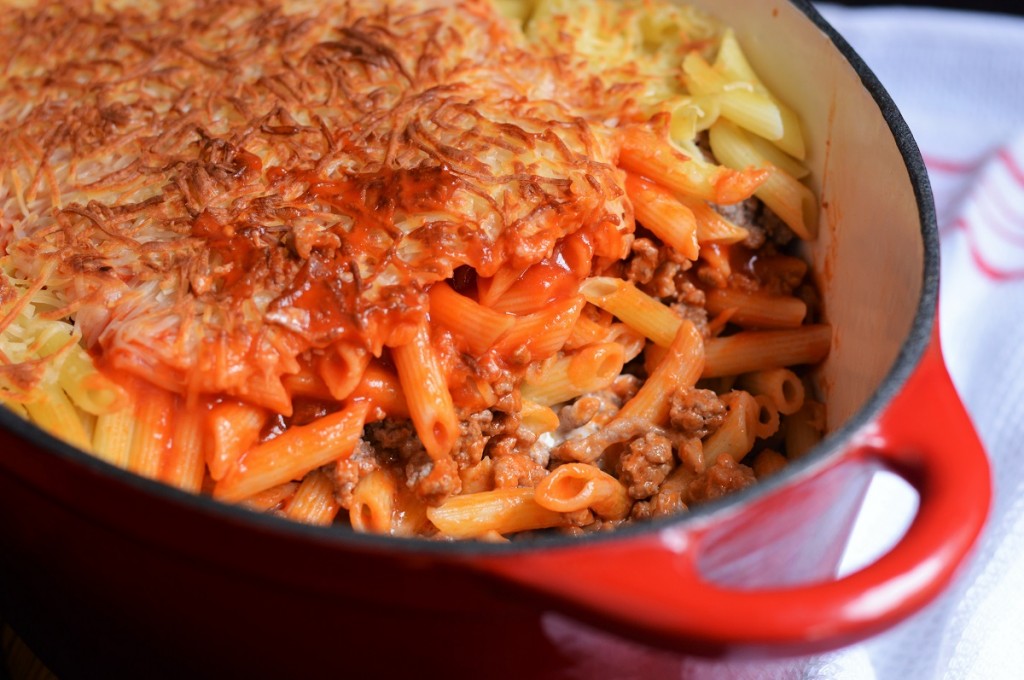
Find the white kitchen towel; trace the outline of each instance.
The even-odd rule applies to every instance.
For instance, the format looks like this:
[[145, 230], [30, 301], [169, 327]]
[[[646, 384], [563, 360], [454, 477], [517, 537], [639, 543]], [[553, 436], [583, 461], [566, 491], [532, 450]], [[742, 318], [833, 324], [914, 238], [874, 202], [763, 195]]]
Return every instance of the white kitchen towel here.
[[[950, 680], [1007, 680], [1024, 678], [1024, 224], [1024, 19], [1001, 15], [912, 8], [854, 9], [822, 4], [819, 10], [870, 66], [893, 97], [918, 141], [933, 185], [942, 240], [941, 334], [949, 370], [989, 452], [996, 492], [989, 524], [975, 555], [949, 592], [912, 619], [873, 640], [813, 661], [802, 675], [807, 679]], [[911, 492], [887, 478], [872, 487], [846, 555], [845, 566], [851, 569], [871, 559], [907, 525], [916, 505]]]

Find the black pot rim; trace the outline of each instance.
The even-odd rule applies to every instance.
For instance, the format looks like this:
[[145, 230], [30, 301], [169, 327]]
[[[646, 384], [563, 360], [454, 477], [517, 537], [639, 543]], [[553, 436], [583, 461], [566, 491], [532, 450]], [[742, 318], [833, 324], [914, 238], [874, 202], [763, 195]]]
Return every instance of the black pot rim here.
[[359, 533], [345, 526], [315, 527], [221, 503], [207, 496], [195, 495], [134, 474], [85, 453], [44, 432], [6, 409], [0, 408], [0, 427], [72, 465], [77, 465], [183, 509], [197, 511], [213, 519], [292, 539], [324, 544], [342, 550], [428, 555], [461, 559], [482, 556], [514, 555], [539, 550], [592, 546], [609, 541], [625, 541], [654, 534], [668, 528], [685, 528], [705, 523], [721, 513], [732, 511], [758, 500], [825, 465], [843, 451], [854, 433], [877, 418], [901, 390], [930, 344], [937, 308], [939, 281], [939, 237], [932, 194], [925, 164], [909, 128], [884, 86], [854, 50], [807, 0], [788, 0], [829, 38], [856, 72], [878, 106], [902, 156], [913, 187], [919, 215], [924, 254], [921, 294], [907, 338], [890, 370], [872, 396], [842, 427], [831, 433], [807, 455], [791, 463], [771, 478], [718, 500], [703, 504], [679, 515], [632, 523], [612, 531], [577, 537], [560, 535], [538, 536], [525, 540], [499, 543], [402, 538]]

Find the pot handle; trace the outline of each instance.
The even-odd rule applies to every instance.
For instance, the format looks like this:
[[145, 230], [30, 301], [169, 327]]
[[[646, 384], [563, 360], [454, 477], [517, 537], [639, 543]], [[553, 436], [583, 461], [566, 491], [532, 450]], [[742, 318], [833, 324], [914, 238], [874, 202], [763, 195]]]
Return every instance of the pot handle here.
[[990, 472], [985, 452], [947, 374], [936, 333], [920, 365], [880, 419], [857, 438], [853, 455], [879, 462], [905, 478], [920, 494], [919, 512], [905, 535], [893, 549], [862, 570], [832, 581], [772, 589], [744, 590], [707, 582], [698, 573], [699, 536], [666, 531], [627, 541], [604, 541], [563, 549], [527, 552], [510, 559], [506, 556], [482, 559], [475, 566], [535, 592], [556, 605], [629, 635], [683, 649], [698, 649], [711, 654], [760, 649], [774, 655], [811, 653], [852, 643], [893, 625], [927, 604], [946, 586], [971, 549], [985, 522], [991, 497]]

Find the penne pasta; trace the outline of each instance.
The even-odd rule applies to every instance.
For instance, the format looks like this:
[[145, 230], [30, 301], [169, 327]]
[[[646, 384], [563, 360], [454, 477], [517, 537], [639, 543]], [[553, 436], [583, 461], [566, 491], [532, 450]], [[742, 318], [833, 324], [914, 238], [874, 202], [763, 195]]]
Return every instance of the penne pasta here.
[[756, 151], [744, 132], [728, 121], [720, 120], [710, 128], [710, 143], [716, 158], [726, 166], [734, 168], [746, 168], [755, 167], [773, 170], [757, 188], [754, 193], [801, 238], [806, 240], [815, 238], [818, 227], [818, 201], [811, 190], [794, 177], [773, 165]]
[[683, 197], [679, 197], [682, 202], [690, 208], [695, 218], [698, 243], [702, 245], [710, 243], [728, 245], [744, 241], [749, 235], [748, 229], [735, 225], [705, 202]]
[[624, 362], [624, 351], [621, 345], [613, 342], [592, 345], [554, 361], [542, 374], [525, 380], [521, 389], [523, 398], [541, 406], [549, 406], [567, 401], [583, 394], [605, 388], [621, 373]]
[[634, 208], [637, 220], [664, 242], [689, 260], [696, 260], [699, 253], [696, 219], [692, 210], [678, 200], [668, 191], [641, 177], [627, 173], [625, 188]]
[[307, 425], [292, 427], [280, 435], [253, 448], [231, 467], [222, 479], [214, 486], [213, 496], [225, 502], [237, 502], [272, 487], [301, 478], [311, 470], [351, 454], [361, 434], [369, 407], [366, 402], [354, 402], [342, 410], [324, 417]]
[[752, 167], [738, 170], [709, 164], [694, 158], [687, 158], [671, 147], [667, 140], [644, 128], [629, 127], [621, 129], [621, 147], [619, 163], [625, 170], [648, 178], [670, 190], [686, 196], [721, 204], [735, 203], [750, 197], [769, 177], [771, 171]]
[[434, 460], [448, 457], [458, 435], [458, 423], [447, 382], [430, 341], [428, 326], [421, 322], [411, 342], [392, 349], [392, 354], [409, 412], [417, 432], [427, 451]]
[[308, 524], [324, 526], [331, 524], [341, 509], [335, 495], [335, 490], [333, 482], [327, 474], [320, 470], [314, 470], [305, 476], [295, 491], [285, 509], [285, 516], [292, 520]]
[[113, 412], [99, 415], [94, 430], [92, 444], [92, 451], [96, 456], [117, 467], [124, 469], [128, 468], [134, 434], [135, 421], [134, 408], [127, 406]]
[[534, 499], [537, 504], [549, 510], [561, 513], [568, 513], [589, 510], [603, 519], [610, 520], [619, 520], [625, 518], [633, 504], [626, 489], [616, 478], [591, 465], [582, 463], [567, 463], [556, 468], [537, 485]]
[[201, 490], [206, 470], [204, 451], [204, 436], [205, 413], [203, 409], [192, 409], [178, 415], [175, 419], [171, 446], [160, 467], [157, 478], [167, 484], [191, 493], [197, 493]]
[[784, 415], [791, 415], [802, 408], [805, 398], [805, 388], [799, 377], [789, 369], [783, 368], [779, 368], [749, 373], [741, 376], [738, 385], [743, 389], [755, 395], [763, 395], [772, 400], [778, 412]]
[[440, 506], [428, 508], [425, 514], [443, 536], [457, 539], [476, 538], [492, 532], [502, 535], [552, 527], [567, 524], [561, 513], [545, 508], [536, 502], [534, 488], [507, 488], [450, 497]]
[[365, 350], [343, 343], [337, 343], [326, 350], [318, 362], [319, 373], [329, 393], [333, 399], [341, 401], [349, 397], [361, 381], [363, 373], [371, 360], [371, 354]]
[[583, 282], [580, 289], [587, 301], [611, 313], [631, 328], [661, 346], [668, 347], [672, 342], [682, 321], [681, 317], [665, 305], [644, 293], [631, 283], [623, 280], [609, 277], [592, 277]]
[[754, 399], [757, 405], [757, 411], [756, 424], [754, 429], [756, 437], [762, 439], [766, 439], [774, 434], [778, 431], [780, 423], [780, 417], [778, 409], [774, 401], [765, 395], [755, 395]]
[[703, 459], [706, 466], [711, 467], [721, 455], [727, 455], [737, 462], [745, 457], [752, 449], [757, 435], [758, 426], [759, 406], [754, 398], [748, 393], [734, 390], [722, 398], [728, 409], [724, 422], [717, 430], [703, 441]]
[[823, 360], [828, 354], [832, 341], [831, 327], [824, 324], [802, 326], [796, 329], [764, 331], [745, 331], [726, 337], [711, 338], [706, 344], [703, 378], [709, 378], [734, 375], [803, 364], [814, 364]]
[[649, 422], [653, 425], [662, 424], [668, 418], [669, 406], [668, 397], [680, 388], [693, 386], [701, 374], [703, 366], [703, 340], [691, 321], [683, 320], [680, 324], [677, 334], [665, 355], [648, 377], [635, 396], [625, 403], [617, 416], [616, 420], [635, 418]]
[[568, 340], [581, 314], [585, 302], [583, 298], [575, 296], [551, 305], [546, 310], [518, 317], [512, 327], [496, 345], [496, 350], [502, 354], [517, 352], [528, 353], [529, 360], [536, 361], [549, 357], [562, 348]]
[[369, 533], [389, 534], [392, 530], [395, 505], [396, 483], [392, 475], [385, 469], [378, 469], [368, 474], [359, 481], [352, 492], [352, 503], [349, 509], [349, 516], [352, 527], [358, 532]]
[[516, 321], [513, 316], [487, 308], [467, 297], [457, 293], [445, 283], [441, 282], [432, 287], [430, 293], [430, 311], [432, 319], [454, 331], [466, 342], [469, 349], [475, 355], [483, 354], [514, 326]]
[[706, 309], [713, 314], [718, 314], [731, 309], [730, 322], [748, 328], [795, 328], [801, 325], [807, 313], [806, 303], [797, 297], [774, 295], [729, 288], [717, 288], [706, 292]]
[[137, 474], [154, 479], [157, 478], [171, 447], [174, 428], [173, 418], [176, 408], [176, 400], [171, 393], [136, 378], [130, 391], [131, 397], [135, 402], [135, 424], [127, 468]]
[[254, 446], [259, 440], [261, 431], [269, 416], [264, 408], [230, 400], [214, 406], [207, 416], [206, 433], [208, 444], [206, 448], [206, 463], [213, 481], [219, 481], [244, 453]]

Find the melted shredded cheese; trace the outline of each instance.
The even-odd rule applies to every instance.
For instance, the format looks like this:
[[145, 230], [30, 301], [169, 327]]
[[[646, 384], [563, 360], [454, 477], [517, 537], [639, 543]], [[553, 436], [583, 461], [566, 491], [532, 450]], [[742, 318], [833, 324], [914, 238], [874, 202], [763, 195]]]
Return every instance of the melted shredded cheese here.
[[100, 12], [80, 3], [51, 2], [28, 13], [7, 9], [0, 23], [0, 43], [10, 46], [0, 78], [0, 233], [11, 268], [24, 280], [38, 280], [50, 266], [46, 287], [73, 316], [86, 346], [114, 367], [178, 392], [240, 394], [274, 408], [286, 407], [281, 376], [296, 372], [301, 353], [343, 341], [379, 353], [382, 347], [400, 341], [426, 310], [425, 289], [467, 264], [485, 278], [505, 269], [519, 272], [551, 255], [558, 239], [583, 230], [616, 258], [627, 251], [634, 218], [623, 193], [609, 124], [643, 116], [635, 104], [653, 80], [615, 76], [619, 96], [609, 97], [585, 62], [528, 44], [521, 29], [482, 0], [413, 0], [270, 4], [247, 0], [169, 4]]

